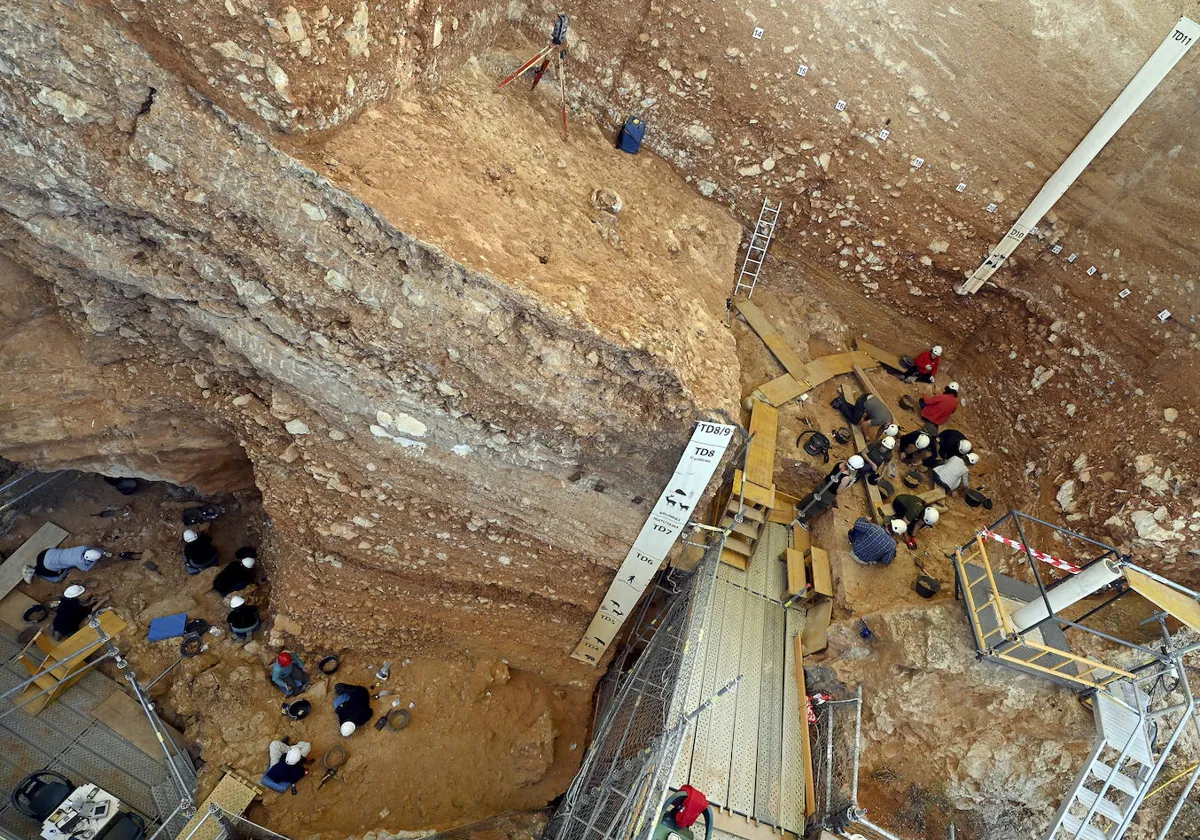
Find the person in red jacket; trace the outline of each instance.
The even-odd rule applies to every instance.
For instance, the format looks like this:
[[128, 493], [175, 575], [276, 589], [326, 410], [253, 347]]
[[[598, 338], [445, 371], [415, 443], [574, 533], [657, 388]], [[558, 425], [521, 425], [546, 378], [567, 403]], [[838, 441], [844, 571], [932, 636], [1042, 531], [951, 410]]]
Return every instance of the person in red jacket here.
[[904, 381], [909, 382], [918, 382], [933, 383], [939, 368], [940, 360], [943, 351], [941, 345], [934, 345], [931, 349], [923, 352], [917, 356], [914, 362], [907, 366], [904, 372]]
[[921, 410], [920, 415], [927, 423], [934, 427], [938, 427], [946, 422], [956, 410], [959, 404], [959, 387], [957, 382], [951, 382], [940, 395], [920, 399]]

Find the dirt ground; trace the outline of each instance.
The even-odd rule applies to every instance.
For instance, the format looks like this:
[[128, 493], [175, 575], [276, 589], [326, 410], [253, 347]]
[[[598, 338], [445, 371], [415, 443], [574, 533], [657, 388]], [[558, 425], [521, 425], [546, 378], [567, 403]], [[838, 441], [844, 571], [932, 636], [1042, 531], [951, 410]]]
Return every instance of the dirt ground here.
[[[313, 713], [297, 723], [280, 715], [281, 694], [269, 681], [269, 666], [283, 639], [264, 619], [264, 629], [246, 646], [233, 642], [228, 634], [205, 636], [206, 651], [174, 668], [151, 691], [165, 718], [183, 731], [188, 743], [198, 745], [203, 763], [199, 794], [202, 799], [220, 777], [221, 766], [232, 766], [257, 779], [266, 768], [268, 742], [282, 736], [311, 741], [315, 762], [295, 797], [267, 791], [250, 817], [276, 831], [305, 840], [337, 838], [382, 827], [393, 831], [453, 827], [507, 810], [540, 808], [565, 788], [581, 759], [590, 720], [590, 693], [558, 687], [496, 661], [411, 659], [397, 649], [385, 684], [373, 677], [380, 664], [345, 650], [335, 678], [317, 678], [304, 696], [313, 702]], [[10, 553], [48, 518], [71, 533], [64, 545], [99, 544], [113, 552], [141, 551], [139, 560], [104, 559], [85, 576], [74, 572], [61, 585], [42, 580], [20, 588], [39, 601], [50, 602], [70, 583], [84, 583], [90, 597], [105, 597], [130, 623], [118, 642], [144, 685], [176, 659], [179, 640], [145, 641], [150, 619], [177, 612], [206, 619], [223, 629], [227, 607], [210, 587], [216, 569], [188, 578], [180, 556], [180, 511], [198, 501], [216, 501], [227, 510], [209, 529], [225, 563], [241, 545], [260, 545], [260, 583], [242, 594], [266, 610], [271, 574], [270, 529], [253, 494], [204, 498], [162, 483], [143, 483], [136, 494], [124, 497], [97, 475], [70, 473], [34, 496], [0, 540], [0, 552]], [[349, 739], [341, 739], [332, 710], [332, 685], [335, 679], [395, 693], [372, 704], [379, 715], [395, 700], [411, 711], [411, 725], [399, 733], [366, 726]], [[345, 745], [350, 756], [341, 773], [346, 782], [330, 781], [317, 793], [323, 753], [335, 744]], [[295, 648], [311, 672], [327, 651]]]

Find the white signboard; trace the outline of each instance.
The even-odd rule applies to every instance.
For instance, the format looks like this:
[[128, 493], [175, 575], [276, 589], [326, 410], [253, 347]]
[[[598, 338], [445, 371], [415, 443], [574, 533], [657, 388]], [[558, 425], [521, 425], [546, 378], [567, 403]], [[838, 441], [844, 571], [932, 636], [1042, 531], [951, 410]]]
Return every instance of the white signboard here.
[[647, 587], [692, 514], [732, 438], [735, 426], [701, 422], [696, 427], [671, 479], [663, 491], [611, 584], [598, 611], [572, 656], [581, 661], [597, 664]]

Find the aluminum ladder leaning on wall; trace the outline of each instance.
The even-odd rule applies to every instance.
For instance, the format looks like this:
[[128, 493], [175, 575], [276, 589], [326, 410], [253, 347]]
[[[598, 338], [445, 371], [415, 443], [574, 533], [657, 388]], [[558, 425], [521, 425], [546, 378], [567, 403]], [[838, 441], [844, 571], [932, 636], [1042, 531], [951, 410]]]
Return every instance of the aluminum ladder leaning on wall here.
[[751, 298], [755, 288], [782, 206], [782, 202], [773, 206], [768, 198], [764, 198], [762, 207], [743, 262], [734, 290], [734, 297], [743, 289], [747, 290], [747, 298]]

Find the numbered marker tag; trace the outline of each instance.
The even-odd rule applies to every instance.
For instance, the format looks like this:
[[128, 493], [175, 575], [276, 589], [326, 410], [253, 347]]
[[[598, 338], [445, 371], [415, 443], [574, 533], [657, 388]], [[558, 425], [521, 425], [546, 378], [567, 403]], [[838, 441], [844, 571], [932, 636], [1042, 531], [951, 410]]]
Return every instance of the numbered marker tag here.
[[797, 75], [802, 76], [806, 76], [809, 69], [808, 65], [799, 65], [797, 71]]
[[762, 40], [764, 33], [764, 29], [761, 27], [755, 27], [752, 34], [752, 38]]
[[1052, 247], [1051, 251], [1055, 254], [1059, 254], [1063, 251], [1063, 247], [1057, 244]]
[[835, 110], [840, 111], [844, 111], [847, 105], [846, 101], [839, 99], [835, 106]]
[[965, 183], [959, 183], [956, 187], [956, 192], [960, 193], [964, 193], [967, 186]]
[[1077, 254], [1073, 253], [1067, 257], [1068, 264], [1069, 263], [1073, 263], [1075, 262], [1077, 258]]
[[1030, 234], [1036, 236], [1040, 235], [1040, 228], [1036, 226], [1030, 229]]
[[911, 159], [911, 166], [916, 169], [921, 169], [924, 163], [924, 159], [920, 157], [915, 157]]
[[878, 138], [882, 140], [886, 140], [889, 136], [890, 133], [888, 129], [881, 129], [878, 134]]
[[995, 203], [990, 203], [986, 208], [987, 213], [995, 213], [999, 207]]
[[1131, 293], [1131, 289], [1125, 288], [1119, 293], [1119, 297], [1122, 299], [1129, 297]]
[[1097, 268], [1094, 266], [1090, 266], [1086, 273], [1089, 276], [1095, 275], [1097, 272]]
[[1171, 316], [1171, 312], [1165, 309], [1157, 315], [1160, 322], [1166, 322]]

